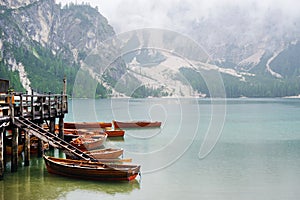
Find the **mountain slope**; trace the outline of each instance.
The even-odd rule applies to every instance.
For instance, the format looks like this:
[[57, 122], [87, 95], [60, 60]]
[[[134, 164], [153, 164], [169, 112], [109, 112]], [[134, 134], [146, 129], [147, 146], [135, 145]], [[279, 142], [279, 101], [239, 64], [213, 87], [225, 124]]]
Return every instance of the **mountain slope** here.
[[[67, 92], [75, 97], [122, 97], [126, 96], [137, 97], [146, 97], [150, 96], [161, 97], [167, 96], [177, 97], [212, 96], [211, 91], [224, 89], [227, 97], [277, 97], [297, 95], [300, 93], [299, 30], [299, 18], [286, 23], [287, 15], [270, 10], [263, 14], [261, 21], [257, 21], [257, 16], [250, 15], [248, 11], [256, 7], [242, 8], [234, 6], [225, 9], [221, 8], [217, 13], [210, 13], [207, 17], [195, 20], [188, 18], [182, 20], [190, 26], [182, 32], [192, 37], [192, 39], [180, 33], [166, 30], [158, 30], [148, 29], [133, 31], [127, 34], [117, 36], [105, 17], [100, 14], [97, 9], [85, 4], [78, 5], [72, 4], [67, 5], [63, 8], [52, 0], [6, 0], [0, 2], [0, 78], [9, 79], [15, 90], [22, 91], [34, 89], [40, 92], [60, 92], [62, 88], [62, 79], [66, 76], [68, 83]], [[216, 97], [225, 97], [220, 92], [216, 92]], [[171, 11], [168, 15], [173, 16]]]
[[[106, 19], [94, 8], [87, 5], [77, 5], [71, 4], [63, 8], [56, 4], [54, 0], [26, 1], [16, 0], [7, 2], [1, 2], [0, 13], [0, 49], [1, 77], [11, 79], [12, 74], [20, 77], [10, 81], [17, 91], [33, 89], [45, 92], [60, 92], [62, 87], [62, 80], [65, 75], [68, 81], [68, 93], [71, 94], [78, 69], [82, 66], [80, 64], [93, 49], [102, 41], [115, 34], [112, 27], [108, 23]], [[105, 89], [102, 95], [107, 95]], [[20, 83], [15, 81], [19, 79]]]

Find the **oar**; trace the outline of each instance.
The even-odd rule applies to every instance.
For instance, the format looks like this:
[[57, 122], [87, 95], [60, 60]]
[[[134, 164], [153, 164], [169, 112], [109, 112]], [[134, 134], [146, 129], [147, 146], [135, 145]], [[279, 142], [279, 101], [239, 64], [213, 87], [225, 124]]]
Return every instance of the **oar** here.
[[121, 162], [132, 162], [132, 158], [127, 158], [125, 159], [96, 159], [100, 162], [108, 163]]

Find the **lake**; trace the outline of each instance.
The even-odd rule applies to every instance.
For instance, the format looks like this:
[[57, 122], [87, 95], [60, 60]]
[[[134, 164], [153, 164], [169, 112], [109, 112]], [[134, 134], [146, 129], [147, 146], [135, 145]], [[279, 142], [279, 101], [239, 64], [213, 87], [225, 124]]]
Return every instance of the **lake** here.
[[[7, 163], [4, 180], [0, 182], [0, 199], [6, 200], [29, 199], [124, 199], [213, 199], [248, 200], [257, 199], [298, 199], [300, 195], [300, 99], [218, 99], [214, 100], [206, 99], [152, 99], [74, 99], [69, 101], [69, 113], [65, 116], [65, 121], [96, 121], [129, 120], [154, 120], [162, 121], [162, 128], [136, 129], [126, 129], [124, 139], [108, 140], [104, 146], [109, 147], [119, 147], [124, 149], [124, 158], [132, 158], [134, 163], [141, 164], [142, 174], [135, 181], [117, 183], [76, 180], [49, 174], [45, 168], [43, 159], [31, 156], [30, 167], [24, 167], [20, 158], [18, 172], [10, 173], [10, 162]], [[63, 153], [56, 150], [52, 154], [59, 157], [64, 157]]]

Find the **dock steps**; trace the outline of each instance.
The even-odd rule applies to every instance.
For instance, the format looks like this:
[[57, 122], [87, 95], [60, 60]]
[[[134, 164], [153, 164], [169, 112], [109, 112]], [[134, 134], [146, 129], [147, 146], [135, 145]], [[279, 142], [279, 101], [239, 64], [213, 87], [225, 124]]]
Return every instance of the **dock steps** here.
[[54, 148], [59, 148], [65, 151], [65, 153], [69, 154], [74, 155], [77, 157], [85, 160], [96, 161], [95, 159], [87, 154], [86, 154], [79, 149], [58, 137], [53, 133], [47, 131], [41, 127], [23, 117], [15, 117], [14, 119], [17, 126], [24, 129], [45, 142], [48, 142], [50, 145], [56, 147]]

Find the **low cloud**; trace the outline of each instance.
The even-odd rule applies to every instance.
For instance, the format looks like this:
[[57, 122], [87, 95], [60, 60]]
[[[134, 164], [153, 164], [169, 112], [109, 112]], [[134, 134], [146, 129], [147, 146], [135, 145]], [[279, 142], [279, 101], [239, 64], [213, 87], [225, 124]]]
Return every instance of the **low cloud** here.
[[101, 14], [106, 17], [117, 33], [129, 31], [142, 28], [159, 28], [172, 30], [187, 34], [193, 31], [193, 26], [200, 24], [208, 19], [207, 23], [212, 26], [223, 26], [230, 31], [239, 27], [247, 26], [247, 30], [253, 30], [255, 37], [267, 26], [271, 27], [269, 29], [278, 34], [287, 29], [299, 29], [300, 14], [299, 9], [300, 5], [300, 1], [294, 0], [263, 0], [247, 0], [243, 1], [237, 0], [154, 0], [104, 0], [100, 1], [96, 0], [57, 0], [57, 2], [61, 2], [63, 5], [70, 2], [78, 3], [87, 2], [93, 7], [97, 6]]

